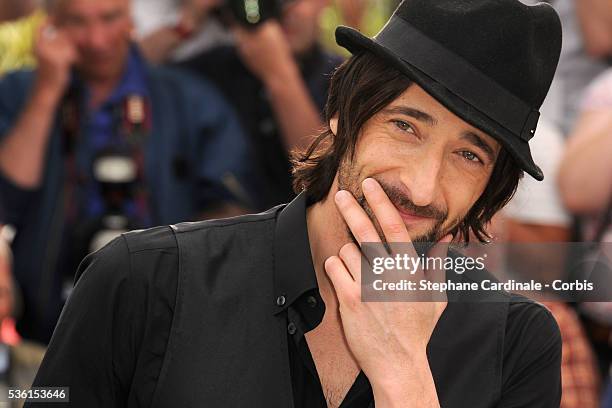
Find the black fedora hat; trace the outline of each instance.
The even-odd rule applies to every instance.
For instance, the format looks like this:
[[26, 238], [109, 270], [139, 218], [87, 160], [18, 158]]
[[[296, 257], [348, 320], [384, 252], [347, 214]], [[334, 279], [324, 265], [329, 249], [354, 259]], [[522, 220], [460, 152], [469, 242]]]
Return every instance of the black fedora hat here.
[[561, 48], [561, 24], [558, 16], [551, 6], [543, 3], [529, 7], [517, 0], [404, 0], [384, 27], [374, 38], [369, 38], [352, 28], [341, 26], [336, 29], [336, 42], [354, 54], [369, 51], [382, 58], [408, 76], [453, 113], [497, 140], [510, 152], [521, 168], [538, 180], [543, 180], [543, 172], [533, 161], [528, 142], [534, 136], [539, 116], [539, 109], [548, 91], [556, 69]]

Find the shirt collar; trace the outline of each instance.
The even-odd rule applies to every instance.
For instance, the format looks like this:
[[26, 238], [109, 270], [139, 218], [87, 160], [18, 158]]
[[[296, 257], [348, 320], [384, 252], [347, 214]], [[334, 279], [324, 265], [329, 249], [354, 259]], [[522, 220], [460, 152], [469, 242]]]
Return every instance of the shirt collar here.
[[310, 290], [318, 288], [310, 247], [306, 219], [307, 194], [303, 192], [281, 210], [277, 218], [274, 242], [274, 291], [275, 295], [273, 309], [275, 314], [285, 310], [304, 293]]
[[119, 102], [130, 95], [136, 95], [144, 97], [148, 95], [145, 76], [144, 61], [136, 46], [131, 46], [123, 75], [121, 80], [111, 95], [106, 103], [114, 104]]

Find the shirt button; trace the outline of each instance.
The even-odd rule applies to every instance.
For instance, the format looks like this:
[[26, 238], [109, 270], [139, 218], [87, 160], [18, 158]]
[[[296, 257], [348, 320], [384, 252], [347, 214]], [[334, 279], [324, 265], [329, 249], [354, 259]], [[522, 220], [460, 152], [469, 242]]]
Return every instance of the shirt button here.
[[287, 327], [289, 334], [291, 335], [295, 334], [296, 330], [297, 330], [296, 325], [292, 322], [290, 322]]
[[259, 122], [259, 131], [263, 134], [268, 137], [274, 136], [274, 134], [276, 130], [276, 125], [273, 119], [265, 119]]
[[308, 296], [307, 299], [307, 304], [312, 308], [316, 307], [318, 302], [317, 303], [317, 299], [313, 296]]
[[276, 299], [276, 302], [277, 306], [284, 306], [286, 302], [286, 297], [282, 295]]

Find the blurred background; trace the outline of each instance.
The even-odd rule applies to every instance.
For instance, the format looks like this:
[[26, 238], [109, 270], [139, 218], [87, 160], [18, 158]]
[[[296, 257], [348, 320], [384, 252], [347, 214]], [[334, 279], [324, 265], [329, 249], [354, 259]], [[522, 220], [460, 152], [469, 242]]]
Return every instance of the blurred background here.
[[[29, 387], [72, 285], [79, 261], [123, 232], [158, 225], [259, 212], [292, 199], [290, 152], [307, 147], [321, 128], [329, 78], [348, 53], [335, 45], [334, 29], [342, 23], [374, 36], [398, 4], [398, 0], [0, 0], [0, 389]], [[532, 145], [533, 156], [547, 177], [542, 184], [525, 177], [514, 199], [490, 226], [494, 241], [502, 242], [591, 242], [595, 247], [612, 242], [612, 0], [549, 0], [562, 19], [564, 41], [560, 63]], [[569, 304], [545, 300], [545, 305], [555, 314], [563, 337], [563, 408], [612, 407], [610, 380], [612, 307], [610, 303]], [[552, 276], [562, 276], [565, 265], [549, 265]]]

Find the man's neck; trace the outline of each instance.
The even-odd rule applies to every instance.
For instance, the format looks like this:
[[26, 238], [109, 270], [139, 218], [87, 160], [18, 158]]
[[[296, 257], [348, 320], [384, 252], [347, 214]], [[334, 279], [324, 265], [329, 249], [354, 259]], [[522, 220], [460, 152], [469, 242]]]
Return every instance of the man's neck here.
[[124, 52], [121, 65], [115, 69], [114, 72], [108, 72], [107, 75], [101, 76], [95, 76], [89, 75], [85, 72], [80, 72], [80, 75], [89, 92], [89, 99], [88, 108], [93, 110], [97, 108], [108, 99], [119, 85], [127, 71], [130, 57], [130, 50], [128, 47]]
[[123, 70], [116, 75], [110, 76], [106, 78], [89, 78], [84, 81], [89, 91], [89, 109], [96, 109], [109, 98], [119, 84], [123, 75]]
[[329, 306], [337, 305], [337, 299], [331, 282], [324, 268], [324, 263], [329, 257], [338, 255], [341, 247], [350, 241], [345, 224], [335, 205], [334, 196], [337, 191], [336, 183], [334, 183], [328, 195], [324, 200], [310, 206], [307, 210], [307, 225], [309, 240], [317, 281], [321, 295], [329, 310]]
[[88, 83], [88, 87], [90, 91], [90, 107], [94, 109], [99, 107], [102, 103], [108, 99], [112, 93], [115, 87], [115, 83]]

